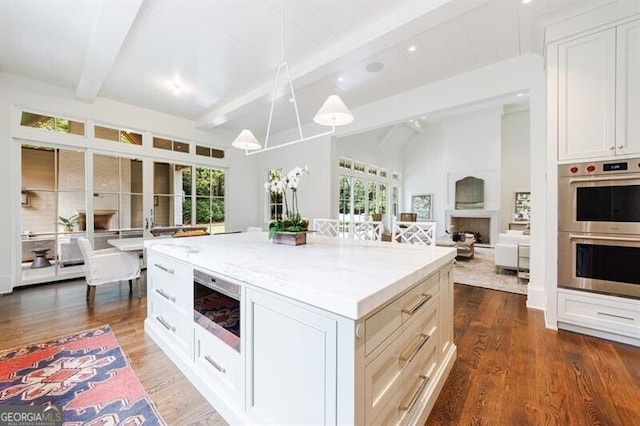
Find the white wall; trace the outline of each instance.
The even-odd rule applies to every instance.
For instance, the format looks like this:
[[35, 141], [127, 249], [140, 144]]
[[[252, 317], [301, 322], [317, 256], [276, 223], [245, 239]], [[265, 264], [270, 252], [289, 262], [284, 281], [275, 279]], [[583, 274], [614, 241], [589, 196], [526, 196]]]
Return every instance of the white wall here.
[[[332, 168], [331, 159], [331, 138], [327, 136], [300, 143], [287, 147], [253, 155], [257, 160], [255, 185], [258, 189], [257, 203], [258, 219], [253, 225], [261, 226], [264, 230], [268, 228], [268, 216], [265, 211], [267, 206], [267, 194], [262, 186], [267, 180], [267, 169], [282, 168], [285, 173], [297, 166], [303, 167], [308, 166], [309, 174], [301, 177], [298, 189], [298, 205], [301, 215], [311, 221], [315, 218], [326, 218], [331, 216], [331, 196], [332, 192], [331, 177]], [[285, 132], [274, 136], [273, 140], [281, 142], [291, 141], [299, 138], [289, 132]], [[278, 142], [270, 143], [269, 146], [275, 146]], [[288, 191], [288, 199], [291, 200], [291, 193]]]
[[500, 228], [501, 232], [508, 229], [508, 224], [513, 221], [514, 199], [514, 192], [530, 192], [530, 161], [529, 111], [527, 110], [505, 113], [502, 120], [502, 181], [501, 224]]
[[[13, 138], [43, 141], [82, 148], [94, 148], [97, 142], [91, 138], [46, 132], [19, 126], [20, 109], [24, 109], [85, 121], [93, 122], [172, 137], [176, 139], [217, 147], [225, 146], [236, 135], [216, 134], [197, 130], [194, 122], [102, 98], [98, 98], [90, 104], [76, 101], [71, 90], [51, 86], [3, 72], [0, 76], [0, 142], [3, 147], [3, 154], [0, 158], [0, 178], [3, 201], [0, 213], [0, 293], [9, 292], [16, 285], [20, 236], [15, 230], [20, 228], [20, 193], [19, 182], [20, 170], [19, 155], [20, 143]], [[247, 158], [239, 150], [227, 149], [225, 160], [206, 159], [192, 154], [187, 157], [188, 162], [200, 163], [227, 169], [226, 225], [229, 230], [242, 229], [258, 221], [258, 213], [254, 207], [259, 192], [255, 184], [257, 177], [255, 158]], [[128, 150], [135, 155], [154, 157], [154, 150], [148, 146], [138, 147], [118, 146], [123, 150]], [[169, 156], [173, 155], [183, 160], [185, 155], [166, 152]]]
[[439, 235], [445, 231], [445, 209], [455, 209], [455, 182], [465, 177], [470, 176], [484, 179], [485, 201], [484, 209], [499, 210], [501, 191], [501, 108], [492, 108], [481, 111], [450, 118], [436, 125], [428, 127], [427, 131], [406, 148], [403, 153], [404, 164], [403, 183], [403, 206], [405, 210], [410, 209], [412, 194], [434, 193], [433, 207]]

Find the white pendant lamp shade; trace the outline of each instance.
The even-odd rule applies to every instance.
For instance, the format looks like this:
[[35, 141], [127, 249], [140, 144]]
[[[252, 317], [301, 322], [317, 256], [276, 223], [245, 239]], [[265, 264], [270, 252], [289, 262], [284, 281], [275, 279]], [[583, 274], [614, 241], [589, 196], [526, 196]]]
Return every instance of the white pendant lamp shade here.
[[246, 129], [241, 131], [241, 132], [232, 143], [233, 147], [246, 150], [257, 150], [261, 148], [261, 144], [258, 141], [254, 134], [249, 130]]
[[328, 126], [337, 126], [349, 124], [354, 120], [352, 113], [339, 96], [331, 94], [314, 117], [314, 122], [321, 125]]

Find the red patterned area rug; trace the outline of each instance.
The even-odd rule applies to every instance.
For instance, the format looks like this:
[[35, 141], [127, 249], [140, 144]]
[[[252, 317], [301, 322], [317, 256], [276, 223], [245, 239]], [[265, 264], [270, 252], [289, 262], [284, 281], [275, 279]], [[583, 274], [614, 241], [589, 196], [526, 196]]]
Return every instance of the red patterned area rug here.
[[54, 405], [62, 410], [63, 425], [165, 425], [129, 364], [109, 325], [33, 345], [10, 349], [0, 352], [0, 405]]

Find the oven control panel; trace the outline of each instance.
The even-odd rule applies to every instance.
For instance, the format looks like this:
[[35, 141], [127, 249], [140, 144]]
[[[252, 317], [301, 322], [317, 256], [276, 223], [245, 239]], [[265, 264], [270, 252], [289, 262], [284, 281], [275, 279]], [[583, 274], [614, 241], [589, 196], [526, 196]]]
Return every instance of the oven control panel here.
[[640, 173], [640, 158], [636, 159], [630, 159], [615, 161], [596, 161], [572, 164], [562, 164], [558, 166], [558, 177], [582, 176], [606, 175], [624, 173]]

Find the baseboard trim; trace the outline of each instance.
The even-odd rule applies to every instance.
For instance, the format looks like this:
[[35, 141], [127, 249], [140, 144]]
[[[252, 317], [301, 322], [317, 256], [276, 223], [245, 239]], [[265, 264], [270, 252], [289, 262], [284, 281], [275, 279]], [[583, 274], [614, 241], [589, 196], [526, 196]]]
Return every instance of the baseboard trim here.
[[527, 308], [545, 311], [545, 289], [533, 286], [529, 286], [527, 290], [527, 302], [526, 304]]

